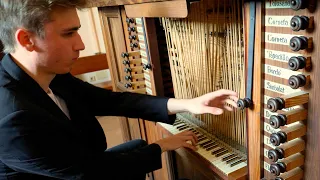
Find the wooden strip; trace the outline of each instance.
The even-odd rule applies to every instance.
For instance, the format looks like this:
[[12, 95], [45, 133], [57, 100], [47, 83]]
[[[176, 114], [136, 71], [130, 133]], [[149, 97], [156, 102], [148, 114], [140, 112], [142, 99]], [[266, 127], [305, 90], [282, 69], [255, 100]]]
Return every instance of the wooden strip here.
[[112, 6], [116, 6], [130, 4], [148, 3], [149, 2], [168, 1], [166, 0], [115, 0], [87, 0], [85, 5], [84, 8], [101, 7]]
[[304, 136], [306, 133], [306, 126], [300, 123], [297, 124], [291, 127], [285, 129], [281, 132], [285, 132], [287, 137], [287, 142], [288, 142], [296, 138]]
[[285, 143], [279, 146], [279, 148], [283, 149], [284, 151], [284, 158], [288, 157], [292, 155], [302, 151], [305, 150], [305, 141], [299, 138], [297, 139], [295, 139], [287, 143]]
[[299, 153], [294, 155], [293, 155], [287, 158], [282, 161], [283, 162], [286, 164], [286, 172], [290, 171], [291, 170], [304, 164], [304, 156]]
[[285, 106], [284, 107], [286, 108], [298, 105], [301, 105], [307, 103], [309, 99], [309, 93], [301, 91], [299, 92], [294, 93], [287, 95], [283, 96], [282, 98], [283, 98], [285, 102]]
[[286, 116], [287, 120], [286, 119], [287, 124], [290, 124], [298, 121], [305, 120], [307, 119], [308, 111], [309, 110], [302, 108], [298, 108], [300, 109], [291, 110], [293, 111], [288, 111], [284, 113], [282, 113]]
[[[262, 97], [260, 92], [261, 86], [261, 56], [261, 44], [262, 40], [261, 37], [263, 37], [261, 33], [261, 25], [262, 15], [261, 2], [256, 2], [256, 31], [255, 46], [254, 71], [253, 78], [254, 76], [253, 83], [253, 102], [254, 102], [252, 110], [248, 109], [247, 123], [248, 145], [248, 167], [250, 178], [252, 180], [260, 179], [261, 175], [260, 173], [262, 168], [261, 165], [261, 161], [260, 157], [263, 152], [263, 148], [260, 146], [263, 146], [262, 142], [263, 142], [261, 134], [261, 130], [262, 126], [260, 117], [261, 109], [262, 111], [261, 102]], [[249, 3], [245, 3], [245, 12], [249, 12]], [[250, 14], [246, 14], [247, 16]], [[245, 17], [248, 18], [250, 17]]]
[[186, 0], [171, 0], [173, 1], [158, 2], [148, 3], [129, 5], [125, 5], [125, 7], [126, 13], [128, 17], [168, 17], [183, 18], [187, 17], [188, 13], [187, 2]]
[[304, 173], [302, 169], [298, 167], [299, 168], [296, 168], [291, 171], [284, 173], [279, 176], [280, 177], [284, 180], [299, 180], [303, 179], [303, 177]]
[[82, 57], [75, 61], [75, 62], [72, 67], [71, 74], [73, 75], [77, 75], [85, 73], [97, 71], [107, 69], [109, 68], [108, 63], [106, 56], [106, 54], [100, 54], [98, 55], [89, 56], [85, 57]]

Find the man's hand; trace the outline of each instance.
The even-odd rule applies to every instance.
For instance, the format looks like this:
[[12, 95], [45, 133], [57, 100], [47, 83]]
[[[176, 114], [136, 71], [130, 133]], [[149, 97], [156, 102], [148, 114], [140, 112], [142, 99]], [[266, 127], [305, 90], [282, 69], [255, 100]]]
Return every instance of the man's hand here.
[[190, 148], [188, 149], [196, 150], [197, 141], [197, 137], [196, 136], [193, 132], [189, 131], [185, 131], [178, 134], [165, 138], [155, 142], [157, 144], [161, 147], [162, 152], [168, 151], [169, 150], [173, 150], [177, 149], [181, 147]]
[[175, 113], [188, 111], [194, 114], [201, 114], [208, 113], [216, 115], [218, 115], [222, 114], [224, 110], [232, 111], [233, 107], [237, 108], [238, 95], [236, 92], [229, 90], [222, 89], [217, 91], [216, 91], [191, 99], [169, 99], [168, 104], [168, 108], [169, 114], [175, 114]]

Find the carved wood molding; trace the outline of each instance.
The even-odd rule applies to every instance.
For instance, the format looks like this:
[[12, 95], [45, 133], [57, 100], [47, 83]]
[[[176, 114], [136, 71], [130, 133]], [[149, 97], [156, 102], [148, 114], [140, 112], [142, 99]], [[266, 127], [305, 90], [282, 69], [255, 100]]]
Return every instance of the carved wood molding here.
[[87, 2], [85, 8], [99, 7], [112, 6], [127, 5], [132, 4], [136, 4], [152, 2], [167, 1], [169, 0], [87, 0]]

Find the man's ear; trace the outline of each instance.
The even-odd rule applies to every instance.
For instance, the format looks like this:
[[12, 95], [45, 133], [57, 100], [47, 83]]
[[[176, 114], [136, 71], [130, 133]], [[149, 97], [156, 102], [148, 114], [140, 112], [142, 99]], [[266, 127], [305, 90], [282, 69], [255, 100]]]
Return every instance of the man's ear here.
[[24, 48], [28, 51], [33, 51], [34, 49], [34, 42], [31, 35], [33, 34], [28, 31], [24, 29], [18, 29], [15, 34], [16, 40], [19, 45]]

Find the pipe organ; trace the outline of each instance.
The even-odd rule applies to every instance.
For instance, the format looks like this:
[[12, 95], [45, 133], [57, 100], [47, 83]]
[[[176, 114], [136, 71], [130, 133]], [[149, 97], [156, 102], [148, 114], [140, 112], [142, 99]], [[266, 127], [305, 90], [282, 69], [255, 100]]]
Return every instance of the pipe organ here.
[[[147, 120], [123, 118], [122, 125], [127, 140], [138, 138], [142, 138], [151, 143], [161, 138], [187, 130], [195, 132], [199, 140], [197, 152], [181, 149], [163, 154], [163, 168], [148, 175], [149, 179], [176, 179], [180, 178], [199, 179], [267, 179], [285, 180], [316, 179], [320, 177], [319, 134], [318, 112], [319, 97], [317, 93], [320, 87], [317, 82], [320, 69], [318, 61], [319, 39], [317, 21], [320, 16], [315, 0], [272, 0], [256, 1], [217, 0], [186, 1], [182, 0], [164, 1], [120, 1], [116, 3], [105, 0], [96, 1], [88, 0], [88, 7], [98, 6], [107, 50], [107, 57], [112, 77], [114, 90], [180, 98], [193, 98], [209, 92], [224, 88], [233, 90], [239, 93], [238, 109], [232, 112], [225, 112], [222, 116], [196, 115], [185, 113], [178, 114], [176, 122], [172, 125], [148, 122]], [[171, 14], [172, 9], [177, 10]], [[153, 8], [158, 7], [159, 11]]]

